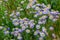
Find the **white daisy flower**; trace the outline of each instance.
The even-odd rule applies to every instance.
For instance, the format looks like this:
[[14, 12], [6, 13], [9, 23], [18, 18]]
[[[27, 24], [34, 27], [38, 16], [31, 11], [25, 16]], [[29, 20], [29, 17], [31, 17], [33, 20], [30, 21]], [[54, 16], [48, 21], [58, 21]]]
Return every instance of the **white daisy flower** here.
[[21, 4], [24, 4], [25, 1], [21, 1]]
[[4, 29], [3, 28], [3, 26], [0, 26], [0, 30]]
[[39, 15], [34, 15], [34, 17], [37, 17]]
[[38, 7], [36, 7], [35, 10], [40, 10], [40, 8]]
[[18, 36], [17, 39], [20, 40], [23, 38], [20, 36]]
[[43, 40], [43, 38], [41, 37], [39, 37], [39, 40]]
[[38, 34], [35, 30], [34, 35], [38, 35]]
[[9, 0], [4, 0], [6, 2]]
[[51, 19], [52, 21], [53, 18], [52, 14], [51, 16], [50, 14], [49, 19]]
[[30, 30], [28, 29], [26, 29], [26, 33], [30, 33]]
[[43, 37], [45, 37], [45, 34], [42, 32], [40, 32], [40, 36]]
[[40, 29], [40, 25], [36, 25], [36, 29]]

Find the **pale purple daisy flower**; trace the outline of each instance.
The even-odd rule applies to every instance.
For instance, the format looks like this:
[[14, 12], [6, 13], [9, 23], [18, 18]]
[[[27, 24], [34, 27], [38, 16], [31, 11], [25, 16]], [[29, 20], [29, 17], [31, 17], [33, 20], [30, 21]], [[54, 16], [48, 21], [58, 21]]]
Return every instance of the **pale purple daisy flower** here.
[[55, 38], [56, 38], [56, 36], [53, 32], [52, 37]]
[[34, 28], [34, 24], [32, 23], [28, 25], [30, 25], [30, 28]]
[[44, 27], [42, 27], [42, 31], [45, 32], [48, 30]]
[[18, 26], [19, 24], [19, 19], [13, 19], [12, 21], [14, 25], [14, 26]]
[[6, 35], [10, 33], [10, 32], [5, 30], [4, 33]]
[[54, 30], [54, 26], [53, 28], [52, 26], [48, 29], [53, 30]]
[[16, 12], [16, 16], [20, 16], [20, 12]]
[[17, 30], [20, 32], [22, 32], [22, 30], [20, 29]]

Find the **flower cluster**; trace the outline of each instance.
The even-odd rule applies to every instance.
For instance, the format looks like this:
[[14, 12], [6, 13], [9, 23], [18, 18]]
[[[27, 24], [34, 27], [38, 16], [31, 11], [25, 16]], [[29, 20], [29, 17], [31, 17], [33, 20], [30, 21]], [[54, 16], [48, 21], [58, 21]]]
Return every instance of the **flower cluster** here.
[[[5, 28], [6, 26], [5, 27], [1, 26], [0, 25], [0, 30], [4, 30], [3, 31], [6, 36], [7, 34], [10, 35], [10, 34], [17, 38], [17, 40], [24, 40], [24, 38], [23, 34], [26, 33], [27, 35], [32, 34], [30, 37], [33, 35], [33, 36], [37, 38], [37, 39], [38, 40], [44, 40], [45, 37], [49, 36], [48, 30], [45, 25], [47, 24], [47, 21], [51, 21], [51, 23], [53, 23], [58, 20], [59, 16], [60, 13], [57, 11], [52, 10], [50, 5], [49, 4], [47, 5], [43, 4], [45, 3], [40, 4], [36, 2], [38, 1], [34, 0], [29, 0], [29, 2], [25, 9], [23, 8], [16, 7], [18, 8], [16, 9], [20, 11], [12, 11], [11, 15], [10, 13], [9, 16], [11, 18], [9, 18], [11, 22], [12, 20], [12, 24], [11, 26], [13, 27], [12, 25], [14, 25], [14, 27], [13, 29], [12, 27], [12, 31], [9, 30], [11, 30], [10, 27]], [[24, 13], [26, 14], [25, 17], [22, 18], [21, 16], [24, 15], [20, 12], [24, 12], [26, 8], [27, 12], [29, 9], [33, 9], [35, 11], [29, 11], [29, 13], [27, 14], [28, 13]], [[51, 31], [55, 30], [54, 29], [54, 28], [51, 24], [49, 27], [50, 32]], [[51, 34], [53, 38], [56, 38], [56, 35], [53, 33]], [[21, 1], [22, 6], [24, 4], [26, 0], [25, 1]], [[30, 14], [32, 14], [33, 15], [32, 19], [29, 18], [30, 16], [31, 18]], [[28, 17], [26, 15], [29, 15]], [[8, 0], [4, 0], [6, 1]], [[31, 39], [33, 39], [32, 37]], [[30, 12], [31, 12], [32, 13], [30, 13]], [[3, 16], [3, 18], [4, 18], [4, 17]], [[37, 36], [38, 36], [39, 37], [37, 37]], [[13, 39], [14, 39], [14, 38], [13, 37]]]

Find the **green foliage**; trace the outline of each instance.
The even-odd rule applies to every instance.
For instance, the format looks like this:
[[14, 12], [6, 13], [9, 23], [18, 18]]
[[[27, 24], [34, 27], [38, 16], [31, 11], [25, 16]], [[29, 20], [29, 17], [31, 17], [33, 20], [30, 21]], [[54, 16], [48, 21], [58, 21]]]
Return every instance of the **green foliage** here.
[[51, 4], [51, 8], [57, 10], [59, 10], [60, 12], [60, 0], [38, 0], [39, 3]]

